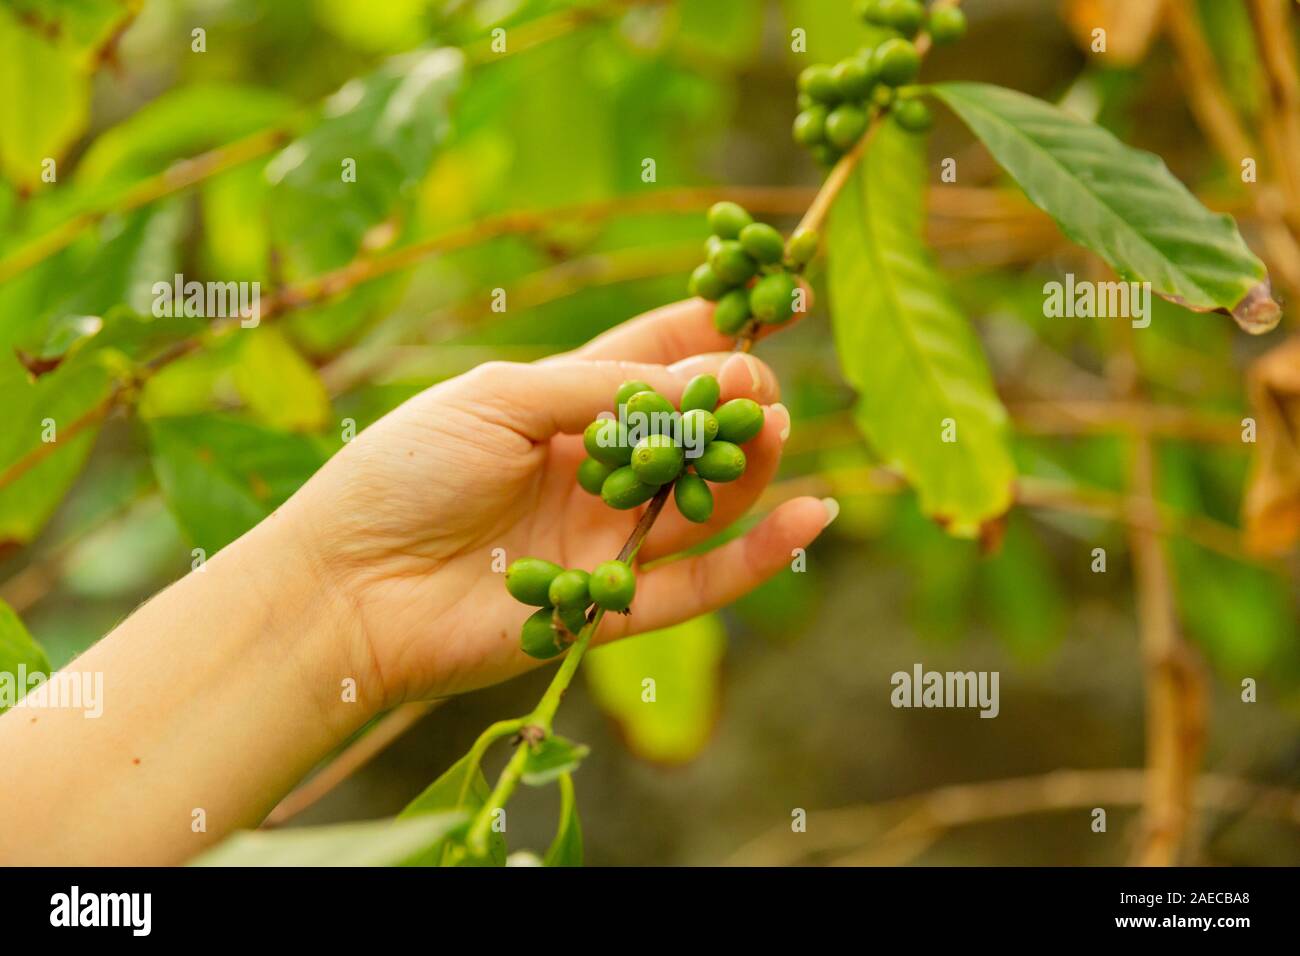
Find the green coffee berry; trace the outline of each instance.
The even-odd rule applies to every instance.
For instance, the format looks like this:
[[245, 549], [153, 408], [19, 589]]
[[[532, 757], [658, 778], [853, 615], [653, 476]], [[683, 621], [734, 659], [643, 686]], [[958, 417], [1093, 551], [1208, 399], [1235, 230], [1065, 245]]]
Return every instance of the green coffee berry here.
[[915, 36], [925, 21], [926, 11], [920, 0], [881, 0], [880, 13], [885, 25], [890, 27], [909, 38]]
[[891, 115], [901, 128], [911, 132], [923, 132], [929, 129], [933, 121], [932, 113], [926, 103], [918, 99], [911, 98], [899, 100], [891, 110]]
[[589, 573], [580, 569], [570, 569], [562, 572], [552, 580], [548, 589], [548, 603], [562, 610], [577, 608], [584, 610], [591, 603], [588, 589]]
[[706, 447], [704, 453], [694, 460], [694, 467], [699, 476], [711, 482], [731, 482], [742, 476], [746, 467], [746, 457], [742, 449], [737, 445], [728, 441], [715, 440]]
[[757, 264], [745, 251], [742, 245], [737, 240], [723, 240], [710, 256], [708, 264], [716, 275], [725, 282], [732, 286], [744, 283], [757, 272]]
[[784, 252], [784, 240], [780, 232], [768, 224], [755, 222], [743, 228], [739, 240], [743, 249], [748, 255], [759, 263], [768, 264], [779, 262]]
[[796, 107], [797, 111], [805, 111], [817, 103], [808, 93], [801, 92], [796, 95]]
[[651, 433], [666, 433], [671, 431], [675, 424], [676, 410], [670, 402], [657, 392], [650, 391], [637, 393], [627, 400], [625, 415], [628, 428], [638, 440]]
[[632, 380], [622, 383], [619, 387], [615, 396], [615, 407], [623, 406], [631, 397], [639, 392], [646, 391], [653, 391], [653, 387], [647, 383], [637, 380]]
[[688, 287], [689, 294], [713, 301], [717, 301], [731, 286], [719, 278], [707, 263], [703, 263], [692, 272]]
[[865, 97], [871, 86], [873, 77], [869, 64], [856, 56], [839, 61], [832, 69], [832, 79], [841, 97], [846, 100], [859, 100]]
[[681, 417], [681, 439], [683, 446], [692, 450], [702, 450], [703, 446], [714, 440], [719, 435], [719, 422], [713, 413], [702, 408], [695, 408], [683, 413]]
[[701, 409], [711, 412], [717, 405], [720, 395], [720, 385], [715, 377], [707, 373], [695, 376], [687, 384], [683, 392], [680, 404], [680, 410], [684, 413], [697, 409]]
[[718, 300], [713, 317], [715, 328], [725, 335], [731, 336], [738, 335], [751, 318], [748, 290], [742, 287], [731, 290]]
[[657, 486], [643, 483], [629, 465], [614, 470], [605, 481], [602, 487], [601, 496], [607, 505], [618, 510], [627, 510], [649, 501], [658, 489]]
[[835, 165], [841, 157], [841, 153], [835, 148], [828, 144], [820, 144], [812, 148], [812, 155], [817, 162], [823, 166], [829, 167]]
[[809, 95], [816, 101], [829, 104], [837, 101], [839, 97], [838, 91], [832, 75], [831, 68], [824, 64], [814, 64], [805, 68], [798, 77], [798, 86], [799, 90]]
[[961, 9], [954, 7], [940, 7], [930, 11], [928, 29], [933, 41], [937, 44], [942, 44], [958, 40], [965, 34], [967, 23], [965, 14]]
[[873, 61], [878, 78], [884, 83], [890, 86], [898, 86], [910, 83], [916, 78], [920, 65], [920, 57], [912, 43], [905, 39], [891, 38], [880, 45], [875, 52]]
[[877, 25], [886, 25], [882, 8], [883, 0], [858, 0], [855, 4], [855, 10], [860, 18], [866, 23]]
[[738, 445], [749, 441], [761, 432], [764, 421], [764, 413], [762, 407], [756, 402], [747, 398], [738, 398], [727, 402], [717, 409], [715, 414], [718, 424], [718, 439]]
[[548, 591], [553, 579], [565, 570], [552, 562], [537, 558], [526, 557], [515, 560], [506, 570], [505, 581], [508, 592], [517, 600], [525, 604], [545, 607], [549, 601]]
[[584, 432], [584, 446], [589, 456], [600, 462], [617, 467], [629, 463], [632, 449], [626, 444], [625, 437], [620, 431], [617, 419], [598, 419], [588, 425]]
[[819, 235], [814, 229], [800, 228], [795, 231], [787, 242], [786, 253], [787, 258], [794, 268], [801, 269], [815, 256], [819, 246], [820, 239]]
[[635, 595], [636, 579], [632, 568], [623, 561], [611, 560], [598, 565], [592, 573], [589, 583], [589, 588], [593, 601], [602, 608], [608, 611], [623, 611], [629, 607]]
[[723, 201], [714, 204], [708, 211], [708, 223], [711, 230], [715, 235], [723, 239], [736, 239], [743, 228], [753, 221], [749, 213], [737, 203]]
[[888, 108], [894, 101], [896, 97], [896, 92], [894, 88], [886, 85], [880, 85], [873, 90], [872, 99], [873, 104], [882, 108]]
[[825, 135], [825, 123], [828, 113], [827, 108], [819, 103], [804, 109], [796, 115], [792, 128], [792, 135], [795, 142], [807, 146], [813, 146], [822, 142]]
[[779, 272], [764, 276], [749, 291], [749, 303], [751, 312], [761, 322], [772, 324], [784, 322], [792, 316], [794, 309], [794, 301], [798, 286], [794, 278], [786, 272]]
[[835, 107], [826, 118], [825, 133], [827, 141], [838, 148], [847, 149], [857, 142], [867, 128], [868, 120], [866, 112], [858, 106], [846, 103]]
[[604, 480], [616, 469], [616, 465], [604, 463], [594, 458], [586, 458], [579, 466], [577, 472], [577, 480], [582, 488], [593, 495], [600, 495]]
[[544, 660], [557, 656], [567, 648], [567, 642], [555, 626], [553, 608], [544, 607], [530, 615], [522, 627], [520, 643], [522, 650], [531, 657]]
[[586, 607], [556, 608], [555, 613], [559, 618], [564, 627], [572, 637], [576, 637], [586, 623]]
[[686, 474], [679, 478], [674, 488], [674, 497], [679, 513], [688, 520], [697, 523], [703, 523], [711, 517], [714, 505], [713, 496], [708, 484], [701, 478], [692, 474]]
[[669, 435], [655, 434], [644, 437], [634, 448], [630, 465], [639, 480], [649, 485], [658, 486], [668, 483], [677, 477], [683, 465], [684, 457], [683, 451]]

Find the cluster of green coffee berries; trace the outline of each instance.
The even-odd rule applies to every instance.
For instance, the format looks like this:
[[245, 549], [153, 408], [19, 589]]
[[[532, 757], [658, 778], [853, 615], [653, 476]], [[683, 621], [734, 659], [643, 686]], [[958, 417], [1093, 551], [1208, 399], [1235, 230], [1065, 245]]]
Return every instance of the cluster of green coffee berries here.
[[740, 446], [760, 433], [765, 419], [761, 405], [751, 399], [738, 398], [719, 405], [720, 385], [714, 376], [705, 374], [693, 377], [684, 389], [679, 409], [644, 381], [625, 381], [615, 393], [615, 417], [597, 418], [584, 431], [584, 445], [589, 457], [577, 468], [578, 484], [614, 509], [627, 510], [649, 501], [664, 486], [672, 483], [675, 504], [684, 518], [697, 523], [709, 520], [713, 510], [713, 497], [708, 482], [721, 483], [737, 480], [746, 471], [746, 456]]
[[855, 145], [867, 129], [873, 107], [888, 111], [893, 120], [908, 131], [921, 132], [930, 127], [933, 117], [927, 105], [920, 99], [898, 89], [914, 82], [920, 68], [920, 55], [911, 40], [925, 27], [936, 43], [950, 42], [965, 34], [965, 15], [956, 7], [943, 6], [927, 11], [921, 0], [860, 0], [856, 8], [864, 21], [892, 33], [876, 46], [861, 47], [857, 53], [834, 64], [813, 64], [802, 71], [798, 80], [798, 111], [792, 130], [795, 141], [810, 148], [819, 161], [830, 166]]
[[524, 622], [521, 634], [521, 647], [530, 657], [547, 659], [562, 653], [573, 641], [586, 622], [588, 609], [593, 605], [614, 612], [626, 612], [633, 600], [636, 583], [634, 570], [625, 561], [613, 560], [602, 563], [590, 573], [580, 569], [566, 569], [552, 562], [528, 556], [514, 561], [506, 571], [506, 586], [510, 594], [522, 603], [540, 608]]
[[756, 323], [779, 324], [792, 318], [800, 292], [796, 276], [816, 253], [819, 239], [815, 230], [798, 229], [787, 242], [774, 227], [756, 220], [736, 202], [715, 203], [707, 213], [711, 234], [705, 244], [706, 261], [694, 270], [689, 281], [689, 293], [717, 303], [714, 315], [714, 326], [725, 335], [738, 335]]

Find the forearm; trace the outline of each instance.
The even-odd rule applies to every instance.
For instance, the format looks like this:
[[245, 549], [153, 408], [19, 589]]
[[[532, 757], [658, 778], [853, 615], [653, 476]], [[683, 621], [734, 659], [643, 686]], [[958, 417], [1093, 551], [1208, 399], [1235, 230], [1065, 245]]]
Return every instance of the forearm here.
[[[286, 517], [273, 517], [143, 606], [67, 669], [102, 676], [102, 714], [92, 718], [82, 709], [19, 706], [0, 718], [0, 746], [7, 785], [0, 790], [0, 861], [5, 863], [164, 864], [181, 862], [236, 828], [255, 825], [291, 786], [381, 707], [380, 693], [346, 607], [315, 575]], [[356, 702], [346, 701], [345, 680], [355, 680]]]

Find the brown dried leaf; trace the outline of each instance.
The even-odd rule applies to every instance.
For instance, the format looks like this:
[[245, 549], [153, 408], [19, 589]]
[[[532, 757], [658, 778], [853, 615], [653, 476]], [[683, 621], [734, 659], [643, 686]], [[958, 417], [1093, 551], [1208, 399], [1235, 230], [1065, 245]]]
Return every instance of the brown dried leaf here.
[[1256, 451], [1252, 462], [1243, 504], [1246, 549], [1256, 555], [1275, 555], [1291, 549], [1300, 538], [1300, 338], [1293, 337], [1255, 361], [1248, 375], [1248, 392], [1256, 423]]

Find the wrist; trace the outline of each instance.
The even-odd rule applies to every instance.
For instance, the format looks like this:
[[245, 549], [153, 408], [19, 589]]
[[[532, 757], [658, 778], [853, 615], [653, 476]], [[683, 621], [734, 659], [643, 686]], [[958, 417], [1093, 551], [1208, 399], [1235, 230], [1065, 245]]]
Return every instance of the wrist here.
[[287, 680], [297, 680], [303, 697], [318, 709], [324, 726], [336, 740], [343, 740], [388, 706], [386, 692], [363, 628], [362, 617], [351, 593], [337, 585], [327, 572], [309, 519], [290, 502], [238, 540], [229, 550], [233, 572], [254, 594], [264, 614], [266, 638], [273, 643], [274, 665], [285, 668]]

